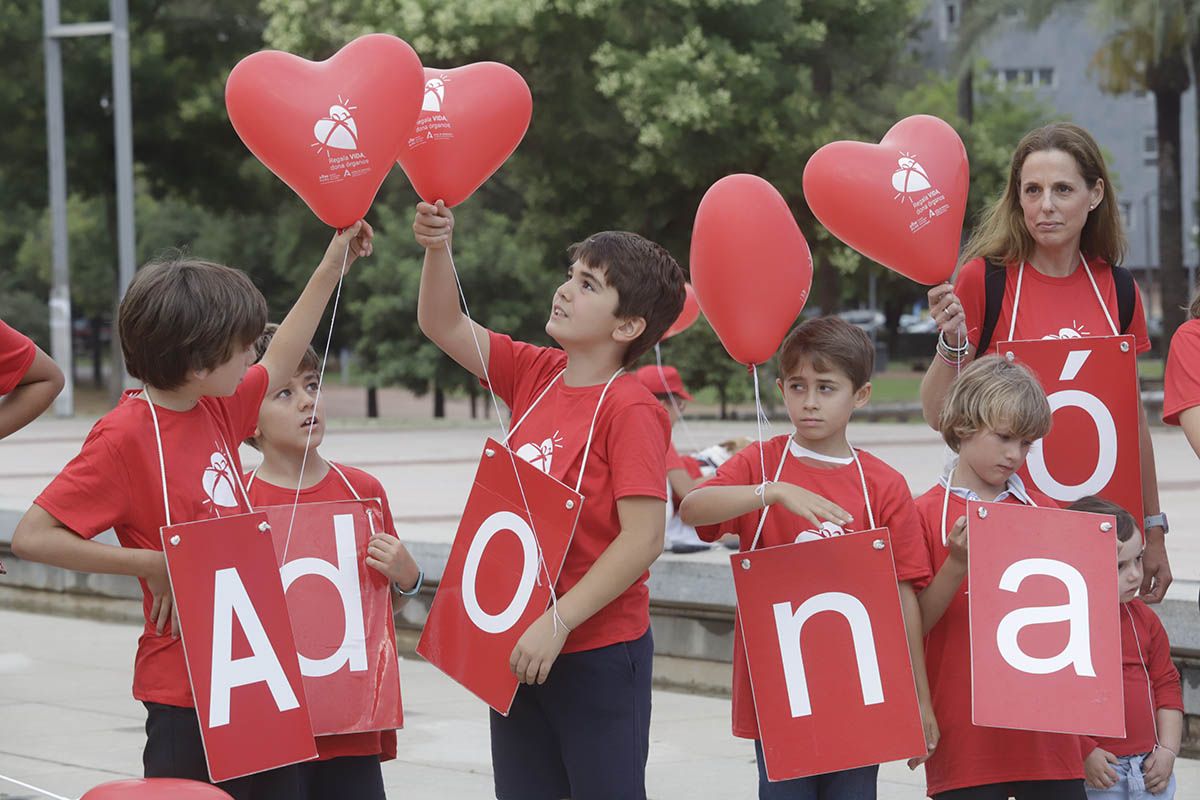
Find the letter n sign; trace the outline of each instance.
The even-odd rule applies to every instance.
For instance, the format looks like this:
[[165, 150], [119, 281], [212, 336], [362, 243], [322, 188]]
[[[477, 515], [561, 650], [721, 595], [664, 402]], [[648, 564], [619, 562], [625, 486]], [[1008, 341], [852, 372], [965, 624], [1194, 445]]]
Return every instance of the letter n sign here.
[[774, 782], [925, 754], [924, 738], [887, 529], [877, 529], [832, 538], [778, 546], [731, 556], [741, 632], [743, 637], [768, 778]]
[[180, 620], [184, 650], [211, 780], [222, 781], [318, 757], [293, 637], [266, 515], [255, 512], [161, 528], [171, 585]]
[[550, 604], [550, 586], [556, 583], [581, 510], [582, 496], [512, 453], [494, 440], [488, 440], [449, 556], [416, 652], [501, 713], [507, 715], [519, 682], [509, 669], [509, 658], [521, 634]]
[[1113, 516], [1023, 506], [1014, 503], [968, 503], [968, 587], [972, 666], [973, 723], [982, 726], [1121, 738], [1125, 736], [1115, 523]]

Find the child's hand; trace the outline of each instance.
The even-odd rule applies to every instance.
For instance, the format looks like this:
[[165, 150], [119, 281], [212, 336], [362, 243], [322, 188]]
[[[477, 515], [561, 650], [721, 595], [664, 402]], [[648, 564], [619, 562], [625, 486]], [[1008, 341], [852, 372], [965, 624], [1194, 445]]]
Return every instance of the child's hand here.
[[921, 703], [921, 711], [923, 728], [927, 749], [926, 754], [920, 757], [910, 758], [907, 762], [908, 767], [912, 770], [924, 763], [933, 755], [940, 740], [940, 732], [933, 709], [930, 704]]
[[419, 577], [419, 568], [411, 555], [397, 537], [387, 534], [374, 534], [369, 541], [365, 561], [367, 566], [383, 574], [392, 582], [404, 587], [414, 587]]
[[519, 681], [527, 684], [544, 683], [553, 664], [564, 645], [569, 632], [563, 624], [555, 624], [553, 606], [531, 624], [519, 640], [510, 657], [510, 668]]
[[841, 507], [822, 497], [799, 486], [784, 482], [776, 482], [767, 485], [765, 498], [768, 504], [780, 504], [789, 512], [805, 518], [819, 528], [822, 520], [827, 520], [843, 526], [853, 521], [853, 517]]
[[1151, 753], [1143, 762], [1142, 767], [1146, 789], [1155, 794], [1160, 793], [1168, 787], [1176, 757], [1173, 751], [1161, 746], [1156, 746]]
[[960, 516], [956, 521], [946, 537], [949, 550], [948, 559], [954, 561], [962, 567], [966, 566], [968, 553], [966, 532], [967, 520], [966, 516]]
[[413, 227], [416, 242], [427, 249], [445, 247], [451, 238], [454, 225], [454, 218], [452, 213], [440, 199], [436, 205], [423, 202], [417, 204]]
[[373, 251], [373, 228], [363, 220], [359, 221], [335, 234], [331, 241], [321, 262], [321, 266], [340, 272], [349, 268], [358, 257], [370, 256]]
[[[1118, 774], [1108, 765], [1119, 763], [1118, 758], [1112, 753], [1097, 747], [1084, 759], [1085, 779], [1088, 786], [1099, 789], [1106, 789], [1112, 787], [1118, 781]], [[1149, 789], [1149, 778], [1146, 783]], [[1168, 769], [1168, 777], [1170, 773]]]
[[155, 625], [156, 633], [161, 636], [166, 632], [178, 639], [179, 635], [178, 613], [174, 603], [164, 554], [156, 553], [151, 562], [150, 569], [143, 577], [152, 596], [150, 619]]

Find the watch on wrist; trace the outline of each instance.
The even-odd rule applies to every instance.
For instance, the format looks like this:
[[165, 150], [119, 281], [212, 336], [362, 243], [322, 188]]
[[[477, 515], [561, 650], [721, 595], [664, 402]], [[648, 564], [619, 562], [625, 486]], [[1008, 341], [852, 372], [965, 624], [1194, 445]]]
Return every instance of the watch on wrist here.
[[419, 593], [423, 585], [424, 575], [423, 570], [419, 568], [417, 580], [411, 589], [405, 590], [398, 582], [392, 581], [392, 588], [398, 595], [406, 597], [413, 597]]
[[1166, 513], [1160, 513], [1144, 517], [1144, 531], [1154, 527], [1161, 527], [1165, 535], [1169, 529], [1167, 517]]

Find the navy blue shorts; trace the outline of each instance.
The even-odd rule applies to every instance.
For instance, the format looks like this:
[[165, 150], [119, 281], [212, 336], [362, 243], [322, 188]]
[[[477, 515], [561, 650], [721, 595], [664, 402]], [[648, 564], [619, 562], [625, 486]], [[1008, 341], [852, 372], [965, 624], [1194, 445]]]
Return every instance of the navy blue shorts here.
[[496, 796], [501, 800], [638, 800], [646, 799], [645, 774], [649, 743], [653, 649], [653, 637], [649, 630], [637, 640], [558, 656], [544, 685], [520, 685], [507, 718], [491, 710], [491, 744]]
[[[236, 800], [341, 800], [348, 797], [357, 800], [385, 800], [383, 780], [378, 756], [345, 756], [322, 761], [312, 761], [278, 768], [216, 784]], [[196, 709], [147, 702], [147, 741], [143, 754], [144, 776], [179, 778], [210, 782]]]
[[759, 773], [759, 800], [874, 800], [877, 796], [877, 778], [879, 766], [873, 765], [807, 777], [773, 782], [768, 782], [761, 740], [755, 740], [756, 754]]

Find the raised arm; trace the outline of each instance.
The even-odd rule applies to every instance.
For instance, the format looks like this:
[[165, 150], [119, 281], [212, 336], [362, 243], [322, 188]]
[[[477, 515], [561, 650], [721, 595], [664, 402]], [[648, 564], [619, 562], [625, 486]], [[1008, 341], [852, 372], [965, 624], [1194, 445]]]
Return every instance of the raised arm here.
[[447, 355], [477, 377], [484, 378], [490, 353], [490, 331], [467, 317], [460, 305], [459, 292], [452, 261], [451, 249], [454, 220], [452, 212], [439, 200], [436, 205], [422, 202], [417, 205], [413, 228], [416, 241], [426, 249], [423, 265], [418, 298], [418, 323], [422, 332]]
[[268, 396], [280, 389], [294, 374], [306, 348], [310, 345], [328, 302], [335, 289], [342, 274], [359, 256], [369, 256], [373, 248], [373, 229], [364, 221], [360, 220], [335, 235], [300, 296], [280, 325], [260, 363], [267, 369], [269, 375]]

